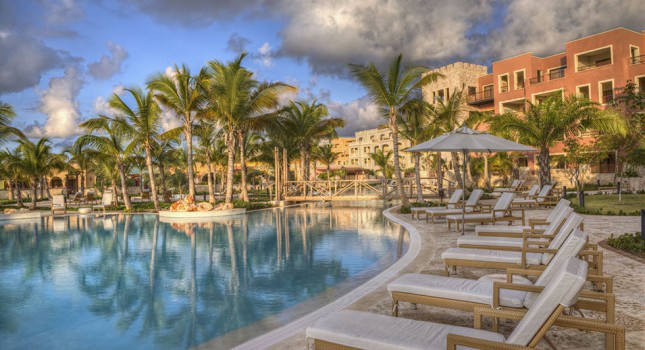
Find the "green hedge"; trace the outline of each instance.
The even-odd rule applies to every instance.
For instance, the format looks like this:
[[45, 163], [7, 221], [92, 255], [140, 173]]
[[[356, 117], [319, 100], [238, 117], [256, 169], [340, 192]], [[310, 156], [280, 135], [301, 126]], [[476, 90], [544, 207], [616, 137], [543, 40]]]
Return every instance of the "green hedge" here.
[[640, 256], [645, 258], [645, 241], [641, 237], [639, 233], [626, 233], [614, 238], [613, 233], [607, 240], [607, 244], [612, 247], [617, 249], [631, 253], [635, 255]]

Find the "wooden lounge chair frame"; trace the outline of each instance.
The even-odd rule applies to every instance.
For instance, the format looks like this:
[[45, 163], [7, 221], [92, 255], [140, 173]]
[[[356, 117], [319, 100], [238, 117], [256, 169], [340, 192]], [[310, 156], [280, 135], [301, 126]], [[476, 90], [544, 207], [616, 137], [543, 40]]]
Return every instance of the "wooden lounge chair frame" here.
[[[466, 213], [491, 213], [491, 206], [488, 204], [480, 204], [479, 202], [483, 194], [483, 190], [475, 203], [470, 203], [471, 197], [473, 196], [472, 191], [468, 200], [465, 205]], [[445, 217], [449, 215], [454, 215], [454, 212], [449, 213], [443, 212], [433, 212], [432, 209], [434, 208], [427, 208], [425, 212], [426, 216], [426, 222], [432, 221], [432, 223], [435, 223], [435, 218], [441, 217]], [[462, 208], [461, 203], [459, 202], [455, 205], [454, 210]], [[470, 211], [467, 210], [470, 209]]]
[[103, 213], [104, 215], [106, 211], [106, 206], [110, 208], [113, 204], [114, 200], [114, 194], [111, 192], [105, 192], [101, 200], [101, 204], [94, 205], [93, 204], [92, 209], [102, 209]]
[[[516, 221], [521, 220], [523, 226], [525, 222], [525, 212], [524, 208], [512, 208], [512, 198], [509, 202], [508, 207], [503, 209], [496, 209], [494, 208], [490, 210], [490, 216], [485, 218], [469, 218], [467, 214], [464, 219], [460, 216], [456, 219], [451, 219], [447, 216], [446, 220], [448, 224], [448, 229], [451, 230], [451, 223], [455, 221], [456, 227], [456, 231], [460, 230], [460, 223], [464, 224], [471, 223], [481, 223], [479, 224], [491, 223], [494, 225], [498, 222], [508, 222], [509, 225]], [[502, 213], [502, 216], [498, 217], [496, 213]], [[520, 213], [519, 216], [515, 216], [516, 211]]]
[[[51, 211], [52, 215], [61, 214], [66, 214], [66, 209], [65, 196], [63, 195], [54, 195], [52, 198], [52, 204]], [[55, 203], [57, 198], [62, 198], [62, 208], [60, 203]]]
[[[456, 189], [451, 196], [447, 204], [446, 203], [446, 208], [451, 207], [456, 208], [460, 203], [462, 195], [463, 189]], [[411, 210], [412, 219], [415, 219], [420, 220], [420, 214], [427, 215], [426, 210], [433, 207], [412, 207]]]

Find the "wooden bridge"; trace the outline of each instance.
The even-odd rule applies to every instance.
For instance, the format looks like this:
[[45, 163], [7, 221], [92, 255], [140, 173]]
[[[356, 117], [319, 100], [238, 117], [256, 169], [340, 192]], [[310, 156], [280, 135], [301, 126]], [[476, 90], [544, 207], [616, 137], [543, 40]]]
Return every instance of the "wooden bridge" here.
[[[307, 181], [286, 181], [282, 192], [284, 200], [291, 201], [324, 200], [328, 201], [351, 200], [387, 200], [399, 197], [398, 196], [396, 181], [381, 179], [365, 179], [363, 180], [331, 180], [327, 181], [323, 180]], [[436, 180], [425, 178], [422, 181], [422, 185], [424, 197], [437, 196], [437, 191]], [[403, 181], [405, 193], [410, 197], [416, 197], [417, 189], [414, 178], [405, 178]], [[445, 188], [452, 186], [452, 183], [446, 183]]]

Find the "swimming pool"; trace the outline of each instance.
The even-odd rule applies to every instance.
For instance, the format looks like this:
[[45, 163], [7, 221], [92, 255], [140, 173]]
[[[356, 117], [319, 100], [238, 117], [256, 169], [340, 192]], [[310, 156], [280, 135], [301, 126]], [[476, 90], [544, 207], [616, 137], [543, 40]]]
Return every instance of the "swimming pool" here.
[[81, 217], [45, 218], [31, 222], [4, 224], [0, 228], [0, 348], [100, 348], [187, 348], [208, 342], [212, 347], [230, 347], [291, 321], [330, 301], [385, 269], [404, 253], [408, 243], [407, 232], [383, 219], [380, 207], [295, 207], [261, 211], [208, 223], [192, 224], [159, 222], [155, 215], [118, 215], [103, 217]]

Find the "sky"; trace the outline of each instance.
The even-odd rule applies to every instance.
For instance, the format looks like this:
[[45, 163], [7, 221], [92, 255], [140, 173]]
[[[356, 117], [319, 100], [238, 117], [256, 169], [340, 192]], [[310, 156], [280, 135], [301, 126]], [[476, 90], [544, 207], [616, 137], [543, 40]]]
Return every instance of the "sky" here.
[[[84, 120], [109, 112], [107, 101], [113, 93], [121, 94], [124, 88], [143, 87], [154, 74], [169, 72], [174, 64], [187, 66], [195, 73], [210, 60], [228, 62], [247, 52], [244, 65], [255, 73], [257, 80], [280, 81], [299, 87], [299, 94], [294, 99], [326, 103], [331, 116], [345, 118], [347, 126], [338, 133], [343, 136], [352, 136], [355, 131], [376, 127], [384, 121], [362, 87], [355, 82], [347, 71], [347, 65], [373, 63], [382, 68], [401, 52], [407, 64], [421, 64], [432, 68], [459, 61], [489, 65], [494, 61], [526, 52], [544, 56], [564, 51], [564, 42], [617, 27], [645, 31], [645, 0], [455, 0], [447, 1], [425, 0], [246, 0], [242, 1], [200, 0], [0, 0], [0, 101], [11, 104], [18, 113], [12, 124], [25, 131], [30, 138], [49, 137], [57, 148], [69, 145], [83, 131], [77, 126]], [[164, 114], [164, 126], [168, 128], [178, 125], [172, 115]]]

